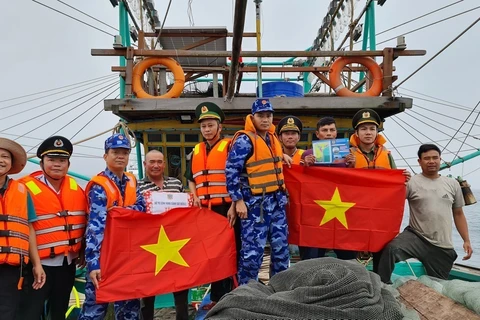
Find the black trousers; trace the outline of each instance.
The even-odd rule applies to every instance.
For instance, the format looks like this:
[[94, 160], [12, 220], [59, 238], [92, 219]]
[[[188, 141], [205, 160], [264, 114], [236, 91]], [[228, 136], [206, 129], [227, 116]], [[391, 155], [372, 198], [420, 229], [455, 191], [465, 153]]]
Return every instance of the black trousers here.
[[71, 291], [74, 284], [76, 266], [73, 261], [69, 266], [65, 257], [62, 266], [53, 267], [51, 266], [43, 266], [46, 276], [46, 281], [44, 286], [38, 290], [34, 290], [30, 285], [34, 282], [31, 262], [27, 267], [29, 271], [27, 275], [27, 279], [29, 284], [22, 292], [20, 307], [16, 320], [39, 320], [44, 311], [45, 307], [45, 302], [48, 301], [47, 308], [47, 313], [50, 320], [65, 320], [65, 314], [68, 309]]
[[[322, 248], [304, 247], [300, 246], [299, 249], [300, 256], [301, 260], [305, 260], [323, 257], [325, 257], [327, 250]], [[333, 252], [334, 251], [338, 259], [344, 260], [348, 260], [355, 259], [357, 256], [357, 251], [342, 250], [338, 249], [334, 249]]]
[[454, 249], [448, 249], [435, 246], [419, 235], [411, 227], [406, 227], [405, 230], [394, 239], [380, 252], [373, 254], [373, 271], [379, 275], [383, 283], [391, 283], [391, 276], [396, 262], [404, 261], [410, 258], [416, 258], [422, 263], [426, 271], [427, 275], [442, 279], [448, 279], [452, 267], [457, 255]]
[[0, 264], [0, 319], [5, 320], [14, 320], [17, 311], [20, 303], [21, 292], [18, 288], [18, 281], [19, 283], [21, 269], [20, 266], [13, 266], [6, 264]]
[[[173, 292], [176, 312], [176, 320], [189, 320], [188, 307], [188, 296], [189, 290], [183, 290], [185, 291]], [[154, 306], [155, 296], [143, 298], [144, 305], [141, 311], [142, 312], [143, 320], [154, 320]]]

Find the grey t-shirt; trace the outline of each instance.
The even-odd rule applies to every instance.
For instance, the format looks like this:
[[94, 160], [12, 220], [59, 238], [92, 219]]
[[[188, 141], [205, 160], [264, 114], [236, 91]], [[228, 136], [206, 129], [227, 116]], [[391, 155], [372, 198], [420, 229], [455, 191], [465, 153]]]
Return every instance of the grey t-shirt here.
[[409, 225], [431, 243], [442, 248], [453, 248], [452, 238], [453, 218], [453, 208], [464, 207], [464, 200], [459, 183], [455, 179], [442, 176], [435, 179], [431, 179], [426, 177], [421, 174], [417, 174], [411, 178], [407, 185], [407, 198], [409, 202], [410, 214]]

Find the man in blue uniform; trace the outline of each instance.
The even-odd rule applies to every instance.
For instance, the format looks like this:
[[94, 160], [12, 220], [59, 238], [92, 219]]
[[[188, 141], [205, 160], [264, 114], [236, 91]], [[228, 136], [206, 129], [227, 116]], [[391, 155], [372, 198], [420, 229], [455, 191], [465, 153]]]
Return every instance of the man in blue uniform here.
[[245, 284], [252, 279], [257, 279], [259, 270], [262, 262], [264, 250], [267, 240], [269, 241], [271, 248], [272, 275], [289, 268], [289, 254], [287, 236], [287, 225], [285, 207], [287, 199], [283, 178], [282, 167], [283, 154], [281, 145], [275, 135], [275, 127], [272, 123], [274, 111], [269, 99], [257, 99], [252, 106], [252, 114], [247, 116], [244, 130], [239, 131], [235, 136], [228, 157], [226, 165], [226, 176], [227, 188], [241, 222], [241, 247], [238, 275], [240, 284]]
[[[96, 291], [101, 285], [100, 250], [103, 242], [106, 220], [108, 211], [111, 207], [120, 206], [139, 211], [145, 211], [146, 205], [144, 198], [137, 188], [136, 180], [133, 175], [123, 172], [128, 164], [131, 147], [130, 142], [124, 134], [114, 134], [105, 141], [105, 151], [104, 158], [108, 168], [92, 179], [86, 189], [89, 206], [89, 219], [86, 232], [86, 258], [88, 275], [85, 290], [85, 302], [78, 320], [95, 320], [104, 318], [109, 303], [96, 304]], [[140, 308], [139, 298], [134, 300], [118, 301], [114, 303], [116, 320], [139, 320]], [[111, 191], [116, 188], [119, 190], [119, 195]]]

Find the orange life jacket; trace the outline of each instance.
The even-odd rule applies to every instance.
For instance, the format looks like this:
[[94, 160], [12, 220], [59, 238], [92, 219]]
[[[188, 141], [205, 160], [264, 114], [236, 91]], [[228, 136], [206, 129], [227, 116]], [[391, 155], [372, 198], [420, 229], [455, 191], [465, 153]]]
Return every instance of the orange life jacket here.
[[301, 149], [297, 149], [293, 156], [292, 155], [293, 164], [299, 165], [299, 164], [303, 162], [302, 160], [302, 156], [305, 150]]
[[65, 176], [60, 187], [60, 192], [58, 194], [43, 182], [36, 178], [44, 172], [38, 171], [24, 177], [20, 180], [27, 186], [34, 203], [37, 219], [33, 224], [36, 234], [38, 251], [41, 259], [49, 258], [53, 258], [58, 255], [67, 255], [70, 251], [75, 253], [80, 251], [82, 241], [85, 233], [87, 204], [85, 194], [83, 190], [77, 183], [73, 177]]
[[263, 138], [258, 135], [252, 121], [252, 115], [248, 115], [245, 122], [245, 130], [238, 131], [234, 136], [233, 141], [241, 134], [246, 134], [250, 139], [253, 145], [253, 154], [246, 162], [245, 166], [247, 171], [246, 175], [248, 179], [250, 188], [253, 195], [273, 192], [281, 189], [285, 189], [282, 167], [283, 153], [281, 145], [275, 134], [275, 126], [272, 124], [267, 133], [272, 146], [268, 146]]
[[374, 143], [375, 147], [375, 153], [374, 157], [372, 161], [362, 151], [359, 146], [360, 142], [358, 137], [355, 134], [350, 137], [351, 152], [355, 157], [355, 168], [381, 169], [391, 169], [391, 166], [389, 158], [390, 151], [388, 151], [384, 145], [386, 143], [386, 139], [381, 135], [377, 134], [377, 137]]
[[15, 266], [19, 266], [22, 260], [28, 263], [29, 247], [29, 232], [27, 202], [27, 191], [25, 186], [21, 183], [9, 178], [7, 189], [2, 197], [0, 194], [1, 207], [0, 210], [0, 264], [7, 264]]
[[218, 205], [231, 202], [226, 186], [225, 167], [231, 139], [222, 139], [216, 143], [207, 155], [205, 143], [200, 143], [195, 146], [192, 158], [192, 172], [196, 187], [196, 192], [198, 197], [204, 206], [213, 205]]
[[129, 179], [125, 189], [125, 194], [123, 198], [119, 189], [114, 182], [104, 175], [100, 174], [93, 177], [87, 185], [85, 191], [87, 196], [93, 184], [98, 184], [105, 190], [107, 197], [107, 210], [114, 206], [125, 207], [134, 205], [136, 203], [137, 199], [136, 195], [137, 185], [136, 179], [134, 175], [128, 172], [123, 172]]

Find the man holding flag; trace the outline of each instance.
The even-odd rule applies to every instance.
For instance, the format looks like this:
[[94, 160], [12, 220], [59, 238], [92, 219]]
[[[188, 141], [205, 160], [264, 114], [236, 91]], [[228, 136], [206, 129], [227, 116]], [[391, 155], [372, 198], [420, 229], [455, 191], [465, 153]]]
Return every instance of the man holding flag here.
[[260, 269], [267, 239], [270, 243], [271, 251], [272, 275], [287, 269], [289, 264], [289, 250], [287, 238], [287, 225], [285, 208], [287, 200], [282, 167], [283, 154], [281, 145], [275, 134], [275, 127], [272, 123], [274, 111], [269, 99], [256, 99], [252, 106], [252, 114], [247, 116], [244, 130], [238, 131], [233, 139], [232, 146], [228, 156], [226, 167], [226, 176], [227, 188], [231, 198], [235, 205], [236, 211], [241, 220], [241, 237], [242, 247], [240, 251], [240, 257], [238, 274], [239, 278], [239, 284], [245, 284], [251, 279], [256, 280]]
[[406, 260], [410, 258], [415, 258], [421, 261], [426, 271], [427, 275], [442, 279], [448, 279], [451, 269], [457, 257], [452, 240], [452, 219], [455, 224], [457, 230], [464, 241], [463, 247], [465, 252], [464, 260], [469, 260], [473, 252], [470, 241], [467, 222], [462, 208], [465, 204], [459, 183], [454, 179], [440, 175], [439, 171], [441, 159], [441, 152], [437, 145], [431, 144], [423, 144], [418, 151], [418, 161], [423, 172], [414, 176], [407, 184], [407, 199], [409, 204], [410, 214], [409, 225], [378, 254], [377, 261], [374, 271], [379, 274], [383, 283], [391, 283], [391, 276], [396, 262]]
[[[139, 188], [142, 193], [154, 191], [173, 192], [183, 192], [185, 191], [181, 181], [173, 177], [164, 176], [165, 167], [164, 154], [157, 150], [150, 150], [145, 156], [144, 167], [145, 165], [146, 176], [143, 180], [139, 182]], [[177, 320], [188, 320], [188, 296], [189, 290], [188, 289], [173, 293]], [[155, 296], [151, 296], [143, 298], [144, 305], [142, 311], [143, 320], [154, 320], [154, 308]]]
[[[236, 215], [234, 206], [230, 197], [227, 191], [225, 179], [225, 165], [231, 140], [227, 138], [221, 139], [222, 123], [226, 117], [223, 112], [215, 103], [205, 102], [198, 105], [195, 112], [197, 118], [200, 126], [200, 130], [205, 141], [198, 144], [194, 147], [191, 160], [185, 174], [188, 181], [190, 190], [193, 194], [195, 206], [208, 208], [229, 220], [230, 226], [235, 228], [237, 251], [240, 247], [240, 235], [239, 222], [236, 223]], [[203, 307], [204, 310], [209, 310], [220, 300], [222, 296], [229, 292], [233, 289], [233, 282], [231, 277], [211, 283], [211, 302]]]
[[[144, 198], [138, 189], [135, 176], [124, 171], [128, 164], [131, 147], [130, 141], [127, 136], [121, 133], [116, 133], [105, 141], [105, 151], [104, 158], [107, 168], [88, 183], [86, 190], [89, 208], [89, 218], [86, 233], [86, 244], [87, 280], [85, 287], [85, 300], [78, 320], [90, 320], [103, 319], [107, 311], [108, 303], [96, 304], [96, 291], [101, 287], [102, 276], [100, 262], [100, 252], [104, 237], [107, 214], [114, 207], [122, 207], [144, 212], [146, 205]], [[138, 320], [140, 311], [140, 302], [138, 298], [133, 300], [117, 301], [114, 305], [116, 319]]]

